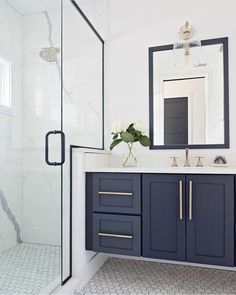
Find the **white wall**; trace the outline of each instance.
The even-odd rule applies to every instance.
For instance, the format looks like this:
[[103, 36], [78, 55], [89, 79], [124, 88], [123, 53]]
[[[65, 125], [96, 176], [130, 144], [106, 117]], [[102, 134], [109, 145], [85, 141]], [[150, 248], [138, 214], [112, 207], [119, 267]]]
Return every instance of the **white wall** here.
[[[22, 99], [22, 48], [21, 44], [23, 20], [22, 16], [15, 10], [8, 5], [4, 0], [0, 0], [0, 51], [5, 53], [14, 59], [15, 75], [13, 98], [13, 114], [8, 114], [0, 112], [0, 190], [3, 192], [10, 209], [15, 216], [17, 221], [20, 226], [22, 225], [22, 213], [21, 209], [22, 205], [22, 193], [21, 170], [22, 159], [21, 158], [21, 119], [22, 115], [21, 111]], [[16, 232], [6, 213], [2, 210], [1, 201], [0, 203], [0, 252], [17, 244], [16, 239]]]
[[[169, 44], [176, 42], [178, 29], [187, 19], [193, 24], [197, 31], [196, 38], [206, 39], [229, 36], [229, 42], [230, 106], [230, 124], [231, 148], [228, 150], [195, 150], [190, 152], [191, 156], [200, 155], [205, 156], [204, 164], [210, 164], [216, 154], [225, 154], [230, 163], [236, 164], [236, 136], [234, 130], [236, 123], [236, 117], [234, 116], [236, 88], [234, 81], [236, 77], [236, 67], [234, 66], [236, 62], [236, 27], [232, 25], [235, 19], [235, 2], [231, 0], [226, 2], [209, 0], [204, 1], [184, 0], [176, 1], [150, 0], [146, 1], [142, 0], [109, 0], [110, 10], [109, 65], [109, 86], [110, 114], [111, 122], [117, 120], [143, 120], [148, 124], [149, 111], [148, 64], [148, 47]], [[176, 155], [181, 157], [180, 162], [183, 162], [183, 150], [152, 151], [136, 146], [139, 163], [145, 165], [169, 165], [170, 161], [170, 156]], [[120, 157], [125, 151], [121, 146], [114, 150], [113, 165], [120, 165], [121, 161]], [[192, 162], [195, 164], [195, 158]]]

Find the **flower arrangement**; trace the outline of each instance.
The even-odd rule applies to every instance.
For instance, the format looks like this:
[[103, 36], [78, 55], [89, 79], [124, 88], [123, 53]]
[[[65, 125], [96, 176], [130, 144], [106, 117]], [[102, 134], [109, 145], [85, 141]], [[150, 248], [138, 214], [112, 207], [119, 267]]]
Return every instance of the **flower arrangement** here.
[[[143, 123], [139, 121], [135, 123], [130, 123], [119, 121], [113, 124], [112, 128], [112, 132], [113, 140], [110, 146], [110, 150], [111, 150], [115, 147], [122, 142], [126, 143], [128, 147], [129, 150], [128, 155], [125, 159], [122, 166], [136, 166], [137, 164], [137, 160], [133, 153], [133, 145], [135, 142], [139, 142], [142, 146], [146, 147], [150, 146], [150, 141], [149, 137], [145, 135], [146, 129]], [[132, 165], [129, 162], [133, 161]]]

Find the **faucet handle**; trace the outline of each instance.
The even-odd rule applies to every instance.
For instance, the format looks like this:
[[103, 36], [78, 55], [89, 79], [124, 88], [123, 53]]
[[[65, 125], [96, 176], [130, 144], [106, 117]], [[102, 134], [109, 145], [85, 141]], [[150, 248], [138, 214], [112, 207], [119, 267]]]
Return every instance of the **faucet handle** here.
[[180, 158], [178, 157], [174, 156], [170, 158], [173, 159], [171, 166], [174, 167], [178, 167], [178, 165], [176, 159]]
[[199, 159], [197, 161], [196, 167], [203, 167], [203, 164], [201, 159], [205, 158], [201, 156], [199, 156], [195, 158]]

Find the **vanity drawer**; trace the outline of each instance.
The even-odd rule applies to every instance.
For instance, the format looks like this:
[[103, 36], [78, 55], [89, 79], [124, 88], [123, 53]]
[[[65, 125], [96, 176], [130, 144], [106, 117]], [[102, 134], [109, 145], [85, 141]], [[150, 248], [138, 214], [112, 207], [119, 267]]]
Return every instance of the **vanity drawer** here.
[[93, 250], [97, 252], [120, 254], [126, 255], [141, 256], [141, 217], [137, 216], [112, 215], [110, 214], [99, 214], [93, 213]]
[[107, 173], [93, 173], [93, 193], [93, 211], [98, 212], [118, 213], [125, 214], [141, 214], [141, 174]]

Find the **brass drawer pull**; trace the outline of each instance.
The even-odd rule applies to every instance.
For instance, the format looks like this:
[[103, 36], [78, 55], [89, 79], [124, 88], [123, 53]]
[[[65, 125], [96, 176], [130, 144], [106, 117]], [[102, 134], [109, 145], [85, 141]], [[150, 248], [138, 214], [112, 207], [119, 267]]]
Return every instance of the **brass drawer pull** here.
[[122, 235], [116, 234], [102, 233], [98, 233], [98, 236], [107, 237], [121, 238], [128, 239], [133, 239], [133, 236], [129, 235]]
[[192, 220], [192, 181], [189, 181], [189, 220]]
[[179, 219], [182, 220], [183, 220], [183, 182], [181, 179], [179, 182]]
[[111, 192], [99, 191], [98, 194], [101, 195], [109, 195], [124, 196], [133, 196], [133, 193], [125, 192]]

